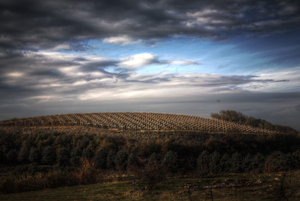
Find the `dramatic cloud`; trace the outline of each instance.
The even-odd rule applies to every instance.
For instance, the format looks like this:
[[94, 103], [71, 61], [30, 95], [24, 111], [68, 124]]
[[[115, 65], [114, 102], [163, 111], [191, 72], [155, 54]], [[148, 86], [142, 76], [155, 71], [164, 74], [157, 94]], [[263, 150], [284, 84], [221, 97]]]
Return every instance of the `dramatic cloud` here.
[[[198, 104], [211, 110], [222, 109], [237, 109], [261, 116], [263, 111], [268, 112], [265, 116], [272, 119], [272, 115], [281, 117], [290, 113], [292, 117], [299, 117], [299, 107], [298, 94], [300, 87], [299, 46], [300, 4], [297, 0], [280, 1], [232, 0], [201, 1], [197, 0], [136, 0], [132, 1], [114, 0], [88, 0], [84, 1], [62, 0], [45, 1], [31, 0], [1, 0], [0, 8], [0, 118], [4, 119], [16, 115], [46, 114], [72, 112], [80, 111], [84, 112], [95, 111], [102, 106], [111, 109], [114, 102], [119, 110], [134, 110], [134, 106], [145, 107], [148, 111], [152, 109], [169, 112], [194, 113], [190, 106], [185, 105], [189, 103], [194, 106]], [[282, 94], [279, 99], [270, 100], [273, 94]], [[272, 113], [270, 102], [279, 108]], [[122, 108], [122, 101], [126, 102], [126, 107]], [[236, 104], [228, 104], [227, 99]], [[133, 107], [129, 104], [137, 100]], [[285, 106], [277, 102], [283, 100]], [[243, 104], [251, 105], [243, 108]], [[215, 108], [215, 102], [220, 104]], [[202, 95], [208, 98], [201, 99]]]
[[123, 36], [119, 36], [106, 38], [102, 41], [105, 43], [111, 43], [123, 45], [138, 43], [140, 43], [143, 41], [139, 40], [135, 41], [130, 37], [126, 35], [121, 35]]
[[241, 32], [247, 32], [250, 34], [261, 35], [285, 31], [294, 26], [298, 26], [300, 21], [299, 13], [300, 11], [298, 1], [259, 1], [247, 0], [243, 1], [225, 0], [205, 2], [192, 0], [182, 2], [177, 0], [173, 1], [154, 1], [150, 0], [136, 1], [104, 0], [100, 2], [95, 0], [79, 1], [61, 0], [47, 1], [27, 0], [23, 1], [17, 0], [4, 0], [0, 2], [1, 14], [0, 26], [1, 32], [0, 43], [2, 47], [28, 49], [33, 48], [37, 49], [46, 47], [50, 48], [54, 48], [58, 45], [64, 44], [75, 49], [84, 49], [86, 44], [81, 42], [91, 39], [104, 39], [104, 42], [124, 45], [144, 40], [151, 42], [156, 39], [162, 39], [175, 36], [185, 35], [196, 36], [206, 38], [223, 39], [230, 35], [238, 34]]

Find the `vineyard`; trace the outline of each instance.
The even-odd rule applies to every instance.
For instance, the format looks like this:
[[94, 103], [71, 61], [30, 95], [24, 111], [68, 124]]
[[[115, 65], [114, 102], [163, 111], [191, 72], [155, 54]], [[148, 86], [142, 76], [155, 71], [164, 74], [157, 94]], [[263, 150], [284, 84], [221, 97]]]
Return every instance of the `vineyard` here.
[[274, 131], [267, 130], [225, 121], [222, 120], [212, 119], [195, 116], [176, 114], [154, 113], [123, 112], [122, 112], [107, 112], [103, 113], [87, 113], [65, 114], [24, 118], [20, 119], [16, 118], [4, 121], [0, 121], [0, 127], [30, 127], [72, 126], [87, 126], [110, 129], [143, 131], [144, 130], [158, 131], [179, 130], [199, 131], [209, 133], [227, 133], [229, 132], [267, 134], [274, 133]]

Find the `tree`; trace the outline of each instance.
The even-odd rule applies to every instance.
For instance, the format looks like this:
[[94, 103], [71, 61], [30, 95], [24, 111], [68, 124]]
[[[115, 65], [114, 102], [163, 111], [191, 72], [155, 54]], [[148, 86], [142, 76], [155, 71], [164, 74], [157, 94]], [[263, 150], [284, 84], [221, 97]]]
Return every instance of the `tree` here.
[[31, 152], [28, 159], [32, 162], [36, 163], [40, 163], [42, 158], [42, 156], [41, 152], [38, 148], [34, 148]]
[[295, 169], [297, 167], [295, 159], [289, 154], [285, 154], [279, 151], [275, 151], [267, 158], [265, 166], [267, 172], [286, 171]]
[[137, 167], [134, 169], [134, 173], [138, 178], [139, 179], [147, 183], [149, 191], [150, 190], [152, 190], [155, 186], [157, 184], [165, 179], [165, 174], [164, 170], [158, 161], [154, 160], [150, 163], [149, 162], [143, 167]]
[[236, 173], [240, 173], [244, 171], [243, 168], [243, 158], [241, 154], [237, 152], [235, 152], [232, 156], [230, 161], [231, 165], [230, 172]]
[[14, 164], [17, 160], [17, 153], [16, 149], [11, 149], [7, 154], [7, 158], [8, 162]]
[[97, 151], [94, 158], [95, 167], [99, 169], [99, 168], [102, 169], [106, 169], [107, 167], [107, 158], [108, 154], [106, 150], [107, 149], [101, 149]]
[[221, 156], [220, 156], [219, 152], [216, 151], [211, 154], [210, 155], [209, 167], [211, 175], [216, 175], [220, 173], [221, 173], [222, 170], [219, 163], [220, 163]]
[[76, 147], [76, 148], [73, 149], [71, 153], [71, 159], [70, 159], [73, 166], [78, 167], [79, 167], [81, 163], [81, 159], [80, 161], [82, 155], [82, 151], [80, 149]]
[[114, 169], [116, 167], [115, 160], [116, 156], [116, 152], [113, 150], [111, 150], [108, 155], [107, 158], [107, 168], [112, 169]]
[[151, 163], [156, 161], [160, 161], [159, 155], [157, 153], [153, 152], [150, 156], [148, 160], [148, 163]]
[[135, 154], [133, 153], [131, 153], [128, 157], [128, 162], [127, 160], [128, 167], [137, 166], [139, 162], [139, 161]]
[[70, 153], [68, 149], [64, 147], [63, 147], [59, 149], [58, 156], [57, 160], [59, 165], [61, 166], [65, 166], [69, 165], [70, 155]]
[[169, 151], [168, 151], [164, 157], [162, 162], [162, 166], [164, 167], [166, 171], [168, 171], [172, 173], [176, 173], [177, 172], [179, 167], [177, 153], [171, 150]]
[[2, 149], [0, 149], [0, 164], [3, 164], [5, 159], [4, 154]]
[[120, 170], [126, 170], [128, 163], [127, 165], [128, 155], [125, 151], [126, 150], [120, 150], [117, 154], [115, 160], [116, 167]]
[[55, 148], [51, 146], [47, 146], [43, 151], [42, 156], [42, 163], [48, 165], [52, 165], [55, 161], [56, 163], [56, 150]]
[[197, 169], [199, 173], [202, 177], [205, 176], [207, 176], [209, 172], [209, 165], [210, 157], [208, 151], [204, 150], [199, 156], [197, 160]]
[[17, 158], [19, 162], [23, 163], [27, 163], [28, 162], [29, 154], [30, 154], [28, 149], [23, 147], [20, 151]]
[[221, 170], [221, 171], [226, 173], [230, 172], [230, 166], [231, 168], [230, 160], [230, 156], [226, 153], [224, 154], [223, 154], [221, 158], [219, 163]]
[[90, 162], [92, 160], [94, 156], [94, 152], [88, 147], [89, 148], [86, 148], [83, 152], [82, 156], [84, 159], [88, 159]]
[[262, 154], [258, 153], [253, 157], [253, 158], [249, 166], [250, 166], [250, 169], [254, 172], [258, 173], [262, 173], [264, 170], [265, 162], [265, 158]]

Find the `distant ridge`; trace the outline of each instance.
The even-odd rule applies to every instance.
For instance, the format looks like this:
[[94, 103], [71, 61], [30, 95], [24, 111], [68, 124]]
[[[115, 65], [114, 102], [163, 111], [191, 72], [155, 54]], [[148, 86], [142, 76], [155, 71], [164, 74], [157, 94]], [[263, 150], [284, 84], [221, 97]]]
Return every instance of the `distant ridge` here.
[[265, 134], [276, 133], [272, 131], [239, 124], [220, 120], [187, 115], [177, 114], [156, 113], [136, 112], [105, 112], [101, 113], [84, 113], [66, 114], [43, 116], [20, 119], [16, 118], [4, 121], [0, 121], [0, 127], [21, 127], [56, 126], [93, 126], [103, 128], [125, 130], [180, 130], [201, 131], [209, 133], [215, 132], [222, 133], [250, 133]]

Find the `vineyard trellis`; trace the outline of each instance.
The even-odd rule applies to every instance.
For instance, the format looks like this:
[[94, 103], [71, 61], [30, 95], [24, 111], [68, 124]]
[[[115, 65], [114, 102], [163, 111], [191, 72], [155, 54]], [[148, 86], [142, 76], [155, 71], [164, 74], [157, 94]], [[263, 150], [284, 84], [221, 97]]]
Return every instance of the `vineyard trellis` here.
[[154, 113], [138, 112], [105, 112], [101, 113], [87, 113], [65, 114], [34, 117], [20, 119], [16, 118], [4, 121], [0, 121], [0, 126], [4, 127], [23, 126], [21, 127], [36, 126], [70, 126], [75, 125], [94, 126], [102, 128], [125, 130], [183, 130], [200, 131], [210, 133], [226, 133], [231, 131], [235, 131], [241, 133], [259, 133], [264, 134], [277, 133], [274, 131], [252, 127], [222, 120], [206, 118], [196, 116], [177, 114]]

